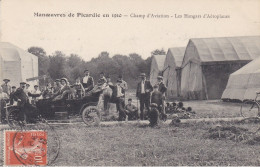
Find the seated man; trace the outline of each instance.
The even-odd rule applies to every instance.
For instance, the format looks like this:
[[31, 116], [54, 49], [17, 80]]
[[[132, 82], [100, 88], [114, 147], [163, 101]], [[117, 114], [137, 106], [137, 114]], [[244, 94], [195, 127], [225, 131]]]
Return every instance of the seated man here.
[[68, 80], [66, 78], [62, 78], [61, 81], [62, 86], [60, 90], [56, 96], [54, 97], [53, 101], [58, 101], [62, 100], [66, 98], [66, 95], [68, 98], [68, 95], [71, 91], [70, 87], [68, 85]]
[[43, 99], [50, 99], [52, 97], [53, 93], [53, 91], [50, 83], [49, 82], [46, 86], [46, 87], [42, 94]]
[[130, 97], [128, 100], [128, 103], [125, 107], [126, 113], [128, 117], [129, 120], [135, 120], [139, 118], [138, 114], [138, 110], [136, 106], [132, 104], [132, 100]]
[[80, 78], [77, 78], [76, 81], [77, 82], [73, 85], [71, 86], [74, 88], [75, 92], [75, 98], [77, 99], [81, 98], [85, 96], [85, 90], [83, 86], [80, 81]]

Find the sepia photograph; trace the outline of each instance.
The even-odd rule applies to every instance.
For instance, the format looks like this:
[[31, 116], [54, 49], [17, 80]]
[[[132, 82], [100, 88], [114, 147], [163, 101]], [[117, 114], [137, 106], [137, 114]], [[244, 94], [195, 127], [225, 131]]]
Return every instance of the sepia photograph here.
[[80, 0], [0, 0], [0, 150], [0, 166], [260, 166], [260, 0]]

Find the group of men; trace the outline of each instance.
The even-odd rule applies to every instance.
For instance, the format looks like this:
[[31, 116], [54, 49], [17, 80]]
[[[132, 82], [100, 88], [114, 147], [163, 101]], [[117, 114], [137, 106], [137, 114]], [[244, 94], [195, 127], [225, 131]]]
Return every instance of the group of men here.
[[[157, 112], [156, 116], [157, 115], [155, 119], [157, 120], [158, 118], [158, 112], [160, 112], [164, 115], [165, 115], [165, 109], [164, 104], [165, 98], [165, 94], [167, 90], [167, 88], [163, 82], [163, 78], [162, 76], [158, 76], [157, 79], [157, 83], [153, 86], [152, 86], [150, 81], [146, 79], [146, 75], [145, 73], [141, 73], [140, 78], [141, 76], [141, 81], [138, 83], [136, 92], [136, 96], [140, 102], [140, 118], [141, 120], [145, 119], [145, 116], [151, 117], [152, 112]], [[148, 112], [145, 114], [144, 110], [145, 106]], [[151, 105], [153, 109], [153, 110], [150, 109]]]
[[[128, 104], [125, 105], [125, 94], [128, 88], [126, 80], [125, 82], [120, 74], [115, 84], [111, 83], [111, 79], [108, 75], [106, 78], [103, 72], [101, 72], [96, 85], [94, 83], [94, 79], [90, 75], [89, 69], [84, 71], [84, 77], [76, 79], [76, 83], [71, 86], [66, 78], [56, 79], [53, 86], [50, 83], [46, 85], [45, 89], [42, 91], [40, 91], [38, 85], [34, 85], [34, 90], [29, 90], [30, 84], [23, 82], [20, 83], [20, 87], [16, 89], [16, 87], [8, 84], [11, 81], [8, 79], [4, 79], [4, 84], [1, 85], [0, 90], [0, 95], [1, 100], [9, 101], [11, 105], [16, 104], [24, 108], [31, 109], [31, 104], [35, 104], [36, 101], [40, 99], [50, 99], [53, 101], [58, 101], [72, 95], [71, 99], [72, 98], [80, 98], [85, 97], [94, 92], [97, 92], [101, 90], [104, 90], [109, 87], [112, 91], [109, 96], [104, 95], [104, 107], [105, 111], [109, 110], [109, 103], [115, 103], [117, 110], [119, 113], [119, 120], [121, 121], [125, 119], [139, 119], [143, 120], [149, 117], [151, 102], [152, 106], [156, 105], [162, 113], [165, 113], [164, 108], [165, 93], [167, 89], [163, 82], [163, 77], [158, 75], [158, 81], [156, 85], [152, 86], [149, 80], [147, 80], [144, 72], [140, 74], [141, 81], [137, 84], [136, 96], [140, 103], [140, 114], [138, 113], [138, 109], [132, 102], [131, 98], [128, 99]], [[1, 120], [3, 121], [6, 115], [1, 111]], [[147, 114], [145, 111], [145, 106], [147, 110]], [[108, 98], [106, 101], [106, 96]]]

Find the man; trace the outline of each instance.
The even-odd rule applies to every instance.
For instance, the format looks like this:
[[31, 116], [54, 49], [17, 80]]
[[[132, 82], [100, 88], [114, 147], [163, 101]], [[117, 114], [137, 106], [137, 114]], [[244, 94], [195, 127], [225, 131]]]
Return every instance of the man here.
[[98, 83], [97, 81], [98, 86], [103, 87], [107, 82], [107, 81], [104, 75], [104, 72], [101, 72], [99, 78]]
[[66, 98], [71, 91], [70, 86], [68, 84], [68, 80], [66, 78], [62, 78], [60, 79], [61, 83], [62, 86], [60, 90], [56, 96], [53, 100], [54, 101], [58, 101], [63, 99]]
[[54, 88], [53, 93], [56, 94], [60, 91], [60, 90], [62, 86], [61, 83], [60, 79], [56, 79], [54, 85], [54, 86], [53, 90]]
[[46, 86], [45, 90], [42, 92], [42, 95], [43, 99], [50, 99], [51, 98], [53, 94], [52, 87], [50, 83], [49, 82]]
[[32, 104], [34, 104], [35, 105], [42, 93], [38, 88], [38, 85], [35, 85], [34, 88], [35, 89], [28, 93], [30, 97], [31, 95], [32, 97], [32, 101], [31, 99]]
[[115, 103], [116, 103], [116, 107], [119, 112], [119, 121], [123, 121], [126, 117], [126, 114], [124, 108], [124, 101], [122, 91], [121, 85], [120, 87], [121, 81], [119, 80], [118, 79], [116, 85], [109, 85], [109, 86], [112, 90], [113, 91], [112, 94], [110, 101], [110, 102]]
[[157, 104], [157, 106], [162, 108], [163, 102], [163, 96], [161, 92], [160, 92], [158, 88], [159, 88], [158, 85], [156, 85], [152, 88], [154, 88], [151, 96], [151, 103], [153, 103]]
[[138, 114], [138, 110], [136, 106], [132, 104], [132, 100], [130, 97], [128, 100], [128, 103], [125, 107], [126, 113], [128, 117], [129, 120], [134, 120], [139, 118]]
[[28, 120], [29, 120], [33, 121], [33, 117], [34, 119], [38, 114], [36, 108], [32, 106], [29, 102], [28, 96], [25, 92], [24, 90], [25, 88], [26, 83], [25, 82], [21, 82], [20, 85], [20, 87], [15, 91], [13, 95], [14, 95], [14, 98], [17, 102], [18, 100], [17, 106], [20, 107], [21, 111], [19, 114], [20, 119], [21, 118], [25, 115], [28, 116]]
[[81, 82], [85, 90], [85, 94], [86, 93], [90, 91], [94, 88], [94, 80], [90, 75], [89, 70], [85, 70], [84, 73], [85, 76], [83, 77]]
[[153, 103], [151, 103], [151, 107], [150, 118], [149, 120], [150, 124], [148, 124], [152, 127], [156, 127], [158, 125], [159, 119], [159, 113], [157, 104]]
[[165, 101], [165, 98], [166, 100], [165, 95], [165, 94], [167, 90], [167, 88], [163, 82], [163, 77], [162, 76], [158, 76], [157, 79], [157, 84], [155, 85], [158, 85], [158, 92], [159, 90], [162, 94], [162, 111], [164, 115], [165, 113], [165, 103], [164, 105]]
[[128, 88], [127, 82], [123, 80], [122, 74], [121, 76], [120, 74], [118, 78], [122, 83], [120, 85], [122, 88], [122, 92], [124, 95], [125, 97], [125, 92]]
[[11, 81], [9, 79], [5, 79], [3, 80], [4, 82], [1, 86], [3, 90], [1, 90], [9, 96], [10, 96], [11, 91], [11, 87], [8, 83]]
[[12, 86], [12, 89], [10, 95], [10, 105], [14, 105], [15, 99], [14, 98], [14, 94], [16, 90], [16, 86]]
[[150, 93], [151, 93], [153, 89], [151, 84], [149, 80], [148, 82], [146, 79], [146, 77], [145, 73], [141, 73], [140, 78], [141, 76], [141, 81], [138, 83], [136, 92], [136, 96], [140, 101], [140, 112], [141, 110], [140, 119], [143, 120], [144, 118], [144, 107], [146, 107], [148, 111], [149, 114], [150, 110]]
[[1, 121], [2, 123], [6, 123], [6, 111], [4, 107], [5, 107], [7, 102], [8, 102], [9, 98], [7, 94], [8, 93], [3, 92], [3, 90], [1, 86], [0, 89], [0, 109], [1, 113], [0, 111], [1, 115]]

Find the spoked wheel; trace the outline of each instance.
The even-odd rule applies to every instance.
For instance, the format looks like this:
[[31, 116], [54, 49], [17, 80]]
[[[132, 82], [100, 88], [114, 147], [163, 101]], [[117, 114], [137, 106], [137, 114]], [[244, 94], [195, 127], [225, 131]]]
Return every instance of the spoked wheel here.
[[259, 110], [259, 106], [253, 101], [244, 101], [241, 106], [240, 111], [241, 115], [246, 118], [254, 117], [258, 117]]
[[101, 117], [100, 112], [96, 106], [89, 106], [85, 108], [82, 113], [82, 118], [85, 124], [88, 125], [99, 125], [100, 123]]
[[8, 125], [12, 128], [18, 128], [20, 129], [21, 127], [25, 126], [24, 121], [23, 122], [24, 118], [20, 118], [19, 115], [20, 111], [21, 112], [18, 108], [13, 108], [15, 109], [10, 109], [10, 110], [8, 114], [7, 119]]

